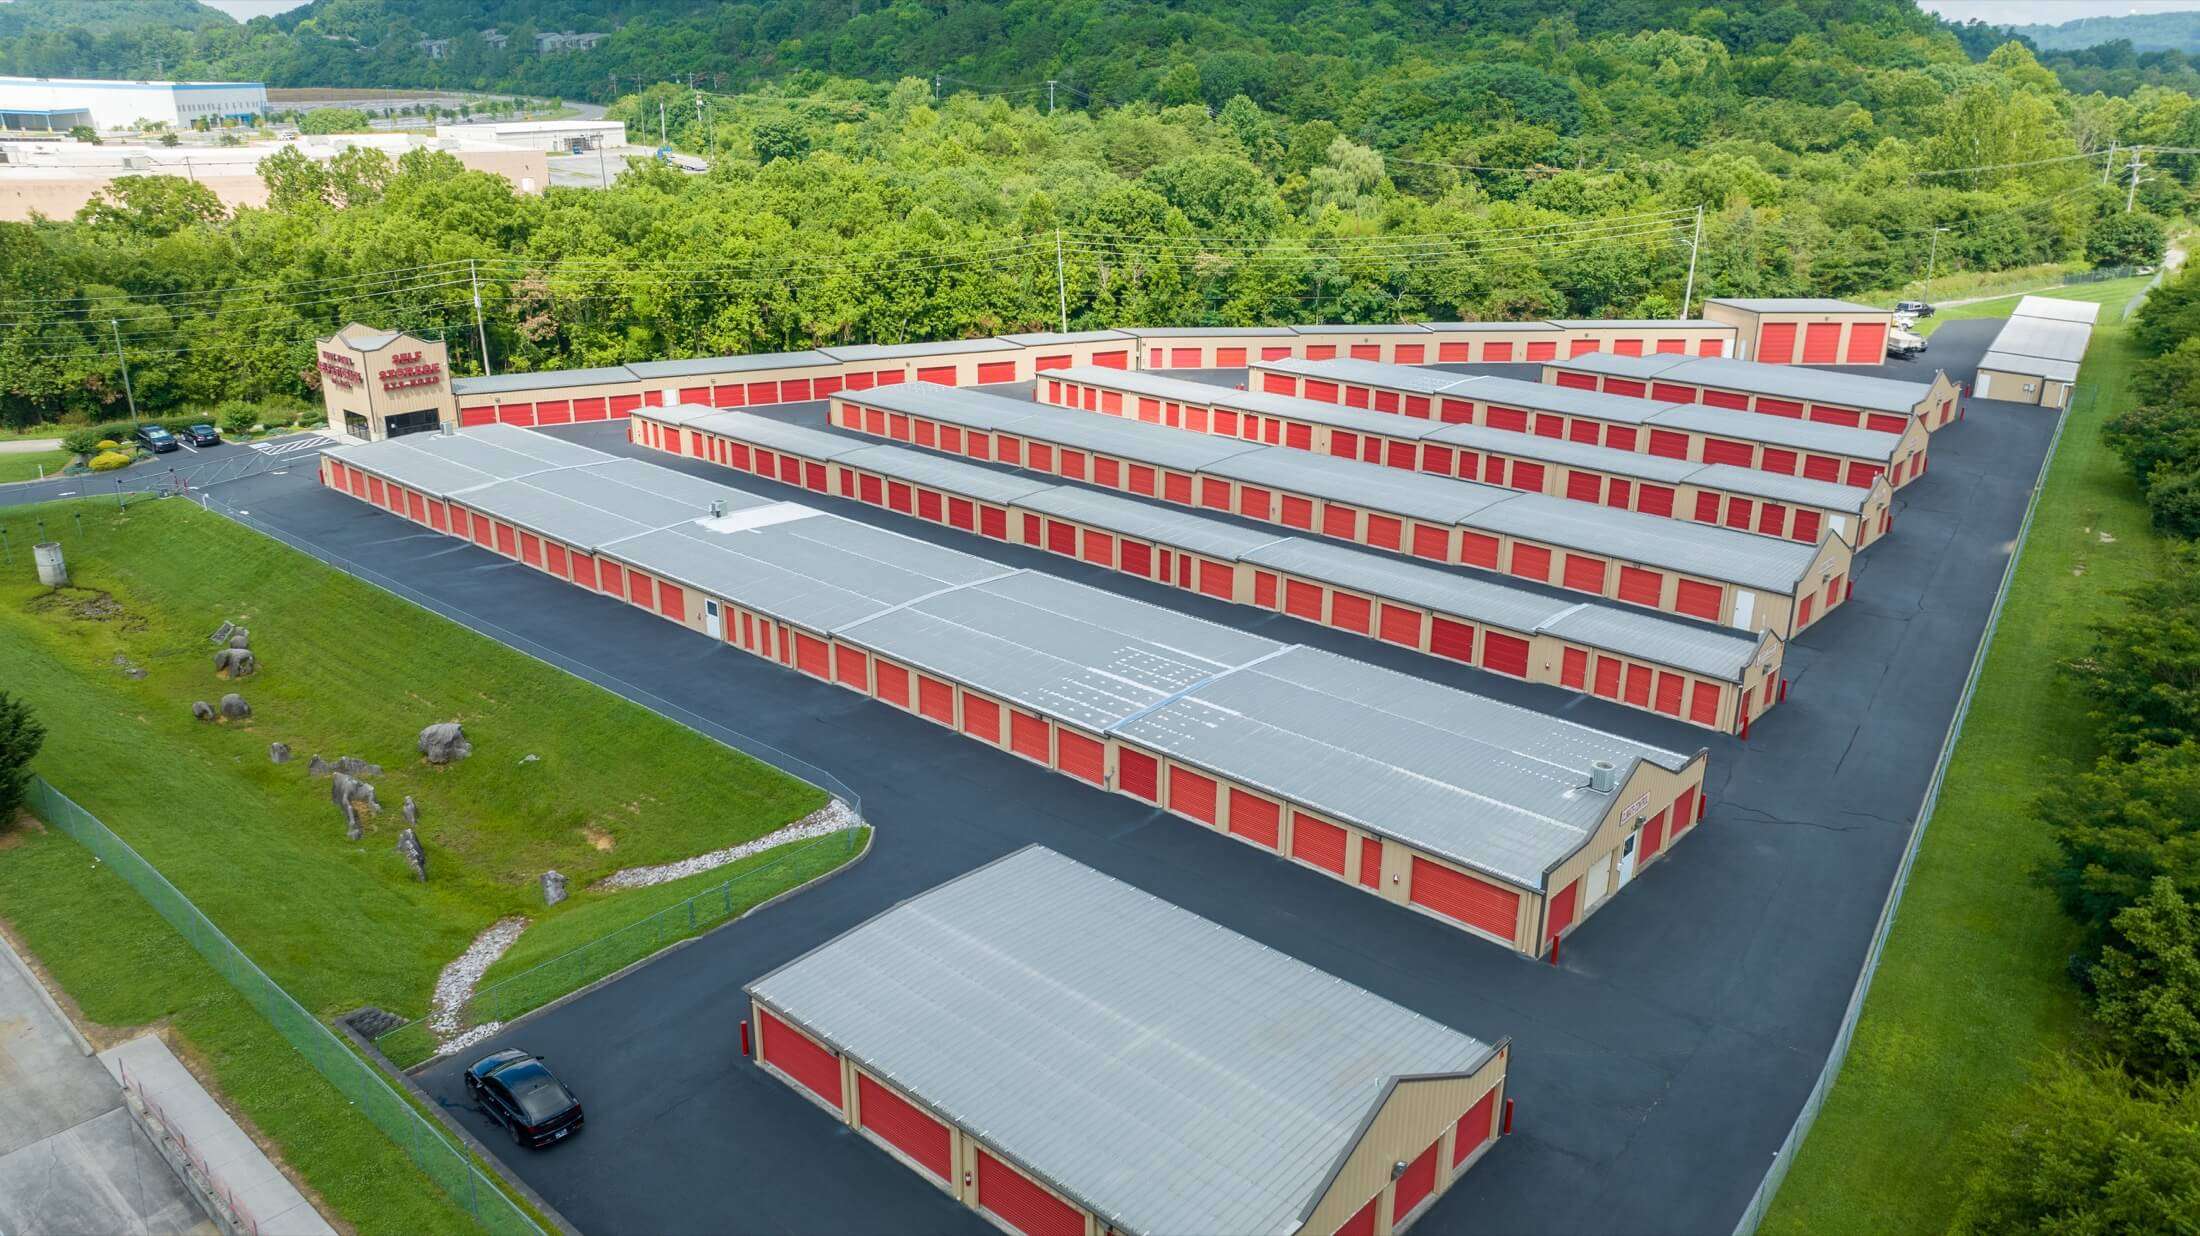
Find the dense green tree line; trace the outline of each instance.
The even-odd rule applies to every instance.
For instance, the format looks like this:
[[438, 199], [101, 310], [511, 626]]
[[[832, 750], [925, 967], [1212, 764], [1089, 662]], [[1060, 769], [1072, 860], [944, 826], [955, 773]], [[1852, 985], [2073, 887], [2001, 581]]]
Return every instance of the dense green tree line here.
[[2097, 628], [2093, 645], [2069, 670], [2091, 706], [2094, 733], [2074, 736], [2099, 750], [2092, 765], [2054, 778], [2036, 806], [2057, 853], [2040, 875], [2083, 934], [2069, 971], [2089, 1000], [2099, 1059], [2055, 1062], [2011, 1116], [1989, 1130], [1957, 1227], [1967, 1231], [2168, 1232], [2187, 1230], [2200, 1207], [2200, 546], [2194, 545], [2200, 466], [2200, 280], [2185, 274], [2151, 294], [2132, 333], [2144, 354], [2133, 385], [2138, 405], [2106, 426], [2107, 443], [2124, 457], [2145, 490], [2158, 526], [2177, 539], [2157, 576], [2128, 593], [2124, 612]]
[[[1844, 294], [1914, 282], [1937, 241], [1937, 269], [1995, 269], [2075, 258], [2125, 224], [2122, 196], [2084, 160], [2054, 161], [2079, 150], [2074, 103], [2022, 48], [1927, 65], [1916, 90], [1893, 88], [1885, 118], [1844, 103], [1842, 137], [1817, 135], [1826, 117], [1758, 108], [1751, 137], [1717, 137], [1669, 154], [1631, 152], [1605, 135], [1629, 124], [1608, 100], [1624, 84], [1632, 115], [1687, 113], [1702, 85], [1737, 71], [1723, 42], [1670, 32], [1582, 41], [1606, 90], [1547, 96], [1540, 120], [1459, 117], [1453, 86], [1483, 79], [1489, 98], [1513, 98], [1498, 66], [1468, 64], [1445, 90], [1367, 114], [1395, 142], [1427, 141], [1477, 168], [1391, 155], [1327, 119], [1294, 120], [1251, 99], [1058, 111], [966, 94], [934, 101], [929, 83], [817, 79], [798, 100], [707, 98], [660, 85], [621, 99], [613, 113], [710, 159], [708, 175], [641, 166], [606, 191], [556, 189], [536, 196], [423, 151], [392, 165], [361, 151], [322, 166], [287, 158], [269, 163], [270, 205], [227, 213], [202, 187], [177, 178], [129, 177], [71, 220], [0, 226], [0, 418], [12, 423], [120, 415], [122, 351], [142, 410], [313, 393], [311, 339], [352, 318], [448, 335], [462, 373], [479, 365], [470, 299], [478, 275], [490, 355], [498, 370], [1041, 329], [1067, 316], [1072, 326], [1630, 315], [1665, 316], [1679, 309], [1694, 210], [1705, 210], [1698, 294]], [[2190, 187], [2174, 166], [2142, 187], [2140, 220], [2184, 213]], [[2114, 116], [2120, 141], [2194, 119], [2190, 98]]]

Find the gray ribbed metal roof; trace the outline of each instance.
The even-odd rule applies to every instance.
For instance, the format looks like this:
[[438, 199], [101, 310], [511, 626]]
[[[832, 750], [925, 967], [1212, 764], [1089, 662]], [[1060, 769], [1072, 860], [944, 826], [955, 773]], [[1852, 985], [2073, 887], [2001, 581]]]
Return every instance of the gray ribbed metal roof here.
[[1588, 503], [1536, 494], [1520, 494], [1477, 512], [1467, 523], [1477, 529], [1784, 594], [1797, 592], [1818, 550], [1817, 546], [1681, 520], [1599, 507]]
[[1008, 428], [1037, 415], [1041, 408], [1033, 402], [973, 390], [953, 388], [925, 382], [902, 382], [860, 390], [842, 390], [835, 398], [865, 406], [923, 416], [982, 432]]
[[890, 444], [866, 445], [860, 440], [847, 440], [858, 449], [837, 454], [835, 462], [886, 476], [988, 502], [1005, 505], [1056, 487], [1024, 474], [1006, 472], [960, 461], [922, 450]]
[[688, 519], [707, 512], [715, 501], [730, 511], [766, 504], [770, 501], [703, 478], [633, 458], [608, 457], [598, 462], [573, 466], [572, 472], [676, 503]]
[[1592, 470], [1627, 478], [1675, 485], [1686, 484], [1757, 498], [1795, 503], [1860, 514], [1870, 491], [1865, 488], [1731, 465], [1710, 465], [1550, 437], [1458, 423], [1428, 436], [1428, 440], [1470, 450]]
[[1138, 327], [1124, 328], [1124, 333], [1139, 338], [1237, 337], [1289, 337], [1295, 333], [1289, 326], [1257, 327], [1194, 327]]
[[2056, 360], [1997, 351], [1989, 351], [1980, 360], [1978, 369], [2012, 373], [2068, 383], [2076, 380], [2081, 365], [2077, 362]]
[[1515, 491], [1374, 464], [1319, 455], [1284, 447], [1265, 447], [1221, 461], [1206, 470], [1214, 476], [1441, 524], [1457, 523], [1513, 496]]
[[1890, 464], [1904, 440], [1902, 435], [1767, 414], [1715, 408], [1705, 405], [1667, 405], [1644, 421], [1649, 425], [1719, 436], [1784, 448], [1804, 450]]
[[1002, 1154], [1125, 1233], [1278, 1233], [1296, 1230], [1398, 1077], [1470, 1073], [1497, 1049], [1036, 845], [907, 900], [749, 984], [748, 993], [957, 1125], [978, 1131]]
[[1555, 332], [1563, 329], [1556, 324], [1547, 320], [1512, 322], [1456, 321], [1434, 321], [1421, 324], [1432, 332], [1510, 332], [1514, 331]]
[[1769, 364], [1725, 358], [1666, 357], [1673, 363], [1660, 365], [1651, 357], [1634, 358], [1591, 352], [1574, 358], [1545, 362], [1549, 367], [1638, 377], [1653, 377], [1673, 382], [1770, 395], [1783, 398], [1910, 415], [1930, 396], [1931, 385], [1783, 364]]
[[471, 429], [449, 441], [487, 445], [528, 458], [549, 466], [566, 466], [597, 462], [610, 458], [600, 451], [560, 438], [511, 425], [491, 424]]
[[2021, 298], [2011, 317], [2042, 318], [2091, 325], [2097, 323], [2101, 305], [2095, 302], [2027, 295]]
[[1515, 409], [1587, 417], [1622, 424], [1644, 424], [1666, 408], [1699, 406], [1638, 398], [1504, 377], [1484, 377], [1451, 392], [1456, 396]]
[[598, 504], [518, 480], [508, 480], [457, 492], [451, 499], [467, 507], [539, 533], [592, 553], [610, 544], [647, 533], [657, 524], [633, 519]]
[[1417, 335], [1429, 333], [1428, 327], [1417, 323], [1390, 323], [1386, 324], [1310, 324], [1294, 325], [1287, 328], [1294, 333], [1312, 336], [1335, 335], [1369, 335], [1378, 334]]
[[[685, 423], [696, 429], [738, 442], [773, 450], [781, 450], [823, 462], [867, 448], [864, 442], [838, 434], [747, 412], [720, 411], [687, 419]], [[654, 419], [659, 410], [650, 410], [649, 415]]]
[[873, 344], [836, 346], [818, 349], [827, 356], [843, 362], [872, 362], [886, 360], [909, 359], [951, 354], [1016, 350], [1016, 345], [997, 338], [983, 337], [974, 339], [929, 341], [887, 345]]
[[1038, 414], [1006, 430], [1029, 439], [1094, 452], [1102, 452], [1146, 464], [1187, 472], [1199, 471], [1248, 452], [1266, 449], [1254, 443], [1043, 405], [1034, 404]]
[[1091, 587], [1033, 572], [1014, 572], [981, 584], [921, 597], [900, 608], [848, 623], [835, 634], [861, 643], [894, 660], [960, 681], [1013, 704], [1098, 733], [1228, 670], [1276, 654], [1284, 645]]
[[1691, 483], [1724, 492], [1741, 494], [1761, 499], [1812, 507], [1830, 511], [1861, 515], [1874, 491], [1870, 488], [1733, 465], [1714, 464], [1700, 466], [1690, 479]]
[[1123, 340], [1128, 341], [1132, 336], [1123, 331], [1108, 329], [1065, 332], [1034, 332], [1004, 335], [998, 337], [1019, 346], [1047, 346]]
[[1005, 567], [974, 556], [829, 515], [791, 502], [743, 514], [775, 517], [777, 523], [739, 516], [720, 521], [690, 522], [648, 533], [613, 547], [614, 555], [638, 566], [811, 631], [825, 633], [936, 592], [1000, 575]]
[[1345, 358], [1316, 361], [1282, 358], [1255, 362], [1251, 368], [1332, 381], [1355, 382], [1418, 394], [1438, 394], [1481, 379], [1444, 370], [1381, 363]]
[[[498, 451], [469, 462], [450, 457], [448, 452], [426, 452], [406, 444], [403, 436], [382, 441], [332, 447], [324, 452], [329, 458], [364, 469], [427, 493], [447, 493], [539, 470], [541, 465], [532, 460]], [[493, 465], [500, 455], [505, 462], [501, 469]]]
[[1547, 872], [1582, 847], [1613, 805], [1613, 796], [1588, 789], [1592, 762], [1605, 759], [1619, 766], [1623, 788], [1640, 760], [1678, 772], [1691, 758], [1482, 697], [1469, 696], [1411, 677], [1301, 645], [1237, 670], [1114, 728], [1116, 736], [1352, 823], [1381, 821], [1375, 830], [1522, 888], [1541, 891]]
[[1658, 329], [1681, 330], [1711, 328], [1732, 331], [1732, 326], [1723, 323], [1709, 322], [1699, 319], [1559, 319], [1553, 321], [1562, 328], [1581, 330], [1614, 329]]
[[1118, 535], [1165, 544], [1229, 562], [1247, 558], [1253, 551], [1287, 538], [1116, 494], [1070, 486], [1052, 486], [1028, 493], [1016, 501], [1021, 509], [1087, 524]]
[[619, 385], [637, 382], [639, 377], [626, 365], [455, 378], [450, 382], [455, 395], [491, 394], [578, 386]]
[[1058, 379], [1175, 402], [1225, 408], [1371, 434], [1410, 439], [1426, 436], [1441, 427], [1430, 422], [1297, 397], [1197, 382], [1150, 371], [1127, 371], [1098, 366], [1078, 366], [1046, 374], [1048, 379]]
[[1731, 306], [1749, 312], [1764, 313], [1889, 313], [1889, 310], [1832, 298], [1736, 298], [1718, 297], [1708, 298], [1707, 303]]
[[1990, 346], [1989, 351], [2076, 363], [2082, 360], [2089, 344], [2091, 329], [2090, 324], [2039, 317], [2014, 316], [2006, 321]]
[[1484, 624], [1530, 634], [1545, 632], [1606, 650], [1729, 682], [1740, 682], [1743, 671], [1769, 636], [1749, 637], [1733, 631], [1636, 610], [1550, 597], [1518, 587], [1428, 567], [1408, 559], [1292, 536], [1242, 555], [1247, 562], [1383, 599], [1399, 601]]
[[627, 366], [638, 378], [655, 379], [747, 373], [769, 370], [836, 366], [841, 362], [819, 350], [796, 351], [636, 362]]

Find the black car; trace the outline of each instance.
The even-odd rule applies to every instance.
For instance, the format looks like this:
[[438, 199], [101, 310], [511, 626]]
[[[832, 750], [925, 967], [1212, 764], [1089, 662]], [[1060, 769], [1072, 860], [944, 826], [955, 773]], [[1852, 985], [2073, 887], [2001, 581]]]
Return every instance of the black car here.
[[133, 439], [146, 450], [155, 453], [167, 453], [179, 449], [179, 443], [176, 437], [165, 428], [156, 424], [149, 424], [140, 427], [133, 435]]
[[484, 1113], [504, 1126], [521, 1146], [545, 1147], [581, 1129], [584, 1119], [581, 1102], [551, 1073], [543, 1059], [517, 1049], [506, 1049], [478, 1060], [465, 1071], [465, 1088]]
[[1920, 319], [1934, 316], [1936, 310], [1934, 306], [1927, 302], [1920, 300], [1904, 300], [1898, 302], [1895, 308], [1896, 313], [1909, 313]]
[[207, 447], [219, 445], [222, 441], [219, 431], [214, 425], [207, 423], [197, 423], [189, 426], [179, 435], [185, 443], [195, 447]]

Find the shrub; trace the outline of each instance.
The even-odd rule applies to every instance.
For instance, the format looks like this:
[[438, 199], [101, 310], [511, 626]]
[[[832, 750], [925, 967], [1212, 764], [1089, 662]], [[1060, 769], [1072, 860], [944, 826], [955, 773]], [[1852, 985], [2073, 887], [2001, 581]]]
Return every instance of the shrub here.
[[1968, 1233], [2052, 1232], [2082, 1235], [2190, 1231], [2195, 1197], [2200, 1197], [2200, 1088], [2160, 1088], [2134, 1081], [2112, 1066], [2087, 1066], [2058, 1059], [2025, 1094], [2022, 1103], [1990, 1130], [1950, 1230]]
[[[2167, 391], [2163, 402], [2142, 404], [2109, 420], [2102, 429], [2102, 441], [2125, 460], [2135, 481], [2145, 490], [2162, 471], [2190, 471], [2200, 466], [2200, 405], [2167, 399]], [[2159, 379], [2168, 377], [2166, 368], [2153, 371]]]
[[133, 461], [133, 457], [114, 450], [104, 450], [89, 461], [90, 470], [99, 472], [110, 471], [127, 466]]
[[[2180, 546], [2165, 561], [2162, 577], [2122, 593], [2127, 605], [2117, 617], [2095, 626], [2095, 644], [2069, 667], [2102, 729], [2101, 740], [2107, 751], [2128, 757], [2147, 745], [2174, 745], [2200, 733], [2200, 552]], [[2179, 488], [2180, 501], [2196, 496], [2189, 485]]]
[[2189, 467], [2179, 467], [2164, 463], [2151, 477], [2145, 492], [2152, 524], [2163, 534], [2188, 540], [2200, 536], [2200, 474]]
[[29, 762], [42, 745], [45, 730], [31, 713], [27, 703], [0, 690], [0, 826], [11, 822], [22, 803], [29, 776]]
[[62, 436], [63, 448], [76, 455], [88, 455], [101, 448], [105, 431], [97, 427], [86, 427], [70, 431]]
[[102, 437], [96, 444], [96, 449], [100, 451], [113, 451], [119, 449], [120, 444], [116, 439]]
[[2169, 877], [2185, 897], [2200, 897], [2200, 742], [2187, 741], [2174, 746], [2152, 746], [2127, 762], [2105, 756], [2091, 771], [2056, 782], [2041, 798], [2037, 809], [2049, 828], [2057, 853], [2042, 874], [2069, 915], [2087, 930], [2093, 948], [2112, 940], [2114, 919], [2144, 896], [2158, 877]]
[[260, 420], [260, 413], [254, 406], [240, 401], [232, 401], [220, 405], [216, 410], [220, 427], [225, 433], [240, 434], [249, 432]]
[[2119, 913], [2111, 924], [2119, 943], [2106, 948], [2091, 974], [2095, 998], [2094, 1017], [2132, 1071], [2154, 1079], [2190, 1084], [2200, 1072], [2200, 909], [2181, 896], [2171, 878], [2157, 877], [2141, 900]]

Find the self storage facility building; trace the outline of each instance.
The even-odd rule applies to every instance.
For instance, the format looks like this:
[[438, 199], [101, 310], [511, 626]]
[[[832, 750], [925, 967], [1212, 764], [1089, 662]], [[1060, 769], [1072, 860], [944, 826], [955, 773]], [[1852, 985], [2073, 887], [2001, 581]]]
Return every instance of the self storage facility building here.
[[2000, 331], [1979, 364], [1975, 392], [1981, 397], [2059, 409], [2067, 406], [2100, 308], [2098, 304], [2026, 295]]
[[1685, 401], [1674, 402], [1501, 377], [1473, 377], [1440, 370], [1339, 361], [1316, 363], [1277, 361], [1253, 366], [1248, 381], [1261, 391], [1457, 424], [1464, 424], [1711, 464], [1728, 464], [1871, 489], [1882, 479], [1895, 490], [1924, 474], [1930, 435], [1919, 423], [1894, 434], [1738, 411]]
[[1187, 1233], [1394, 1234], [1416, 1221], [1504, 1130], [1509, 1043], [1482, 1043], [1041, 847], [1027, 847], [895, 906], [748, 985], [760, 1066], [1005, 1231], [1023, 1236], [1176, 1236]]
[[1705, 753], [1671, 752], [1324, 652], [1249, 635], [1080, 584], [999, 564], [823, 513], [506, 427], [459, 435], [426, 435], [330, 450], [322, 460], [322, 482], [380, 508], [677, 623], [691, 631], [871, 698], [1091, 785], [1132, 797], [1524, 954], [1540, 954], [1701, 817]]
[[830, 493], [992, 539], [1023, 545], [1202, 595], [1269, 610], [1515, 678], [1576, 691], [1716, 729], [1741, 733], [1781, 699], [1784, 644], [1767, 632], [1744, 633], [1622, 607], [1569, 600], [1342, 545], [1262, 531], [1101, 490], [1058, 484], [895, 445], [877, 445], [764, 417], [679, 407], [638, 413], [630, 433], [634, 441], [821, 493]]
[[1892, 320], [1891, 311], [1835, 299], [1817, 298], [1711, 298], [1704, 302], [1704, 318], [1734, 327], [1744, 347], [1730, 354], [1770, 364], [1848, 365], [1883, 365], [1887, 338]]
[[1545, 367], [1546, 382], [1669, 403], [1691, 402], [1900, 435], [1911, 420], [1933, 433], [1959, 417], [1959, 388], [1940, 370], [1928, 384], [1869, 376], [1715, 358], [1624, 357], [1606, 354], [1593, 354], [1552, 362]]
[[1235, 389], [1145, 372], [1122, 372], [1088, 367], [1049, 373], [1036, 389], [1044, 402], [1179, 428], [1299, 449], [1674, 518], [1688, 519], [1816, 544], [1836, 522], [1856, 549], [1876, 539], [1890, 524], [1891, 491], [1882, 478], [1863, 488], [1726, 464], [1701, 464], [1578, 441], [1366, 411], [1288, 395]]
[[1846, 601], [1853, 548], [1833, 535], [1816, 546], [1312, 454], [1283, 447], [1251, 446], [1129, 421], [1073, 415], [978, 392], [904, 387], [835, 396], [831, 416], [837, 426], [1185, 505], [1224, 511], [1401, 554], [1472, 566], [1753, 631], [1766, 629], [1785, 639]]

